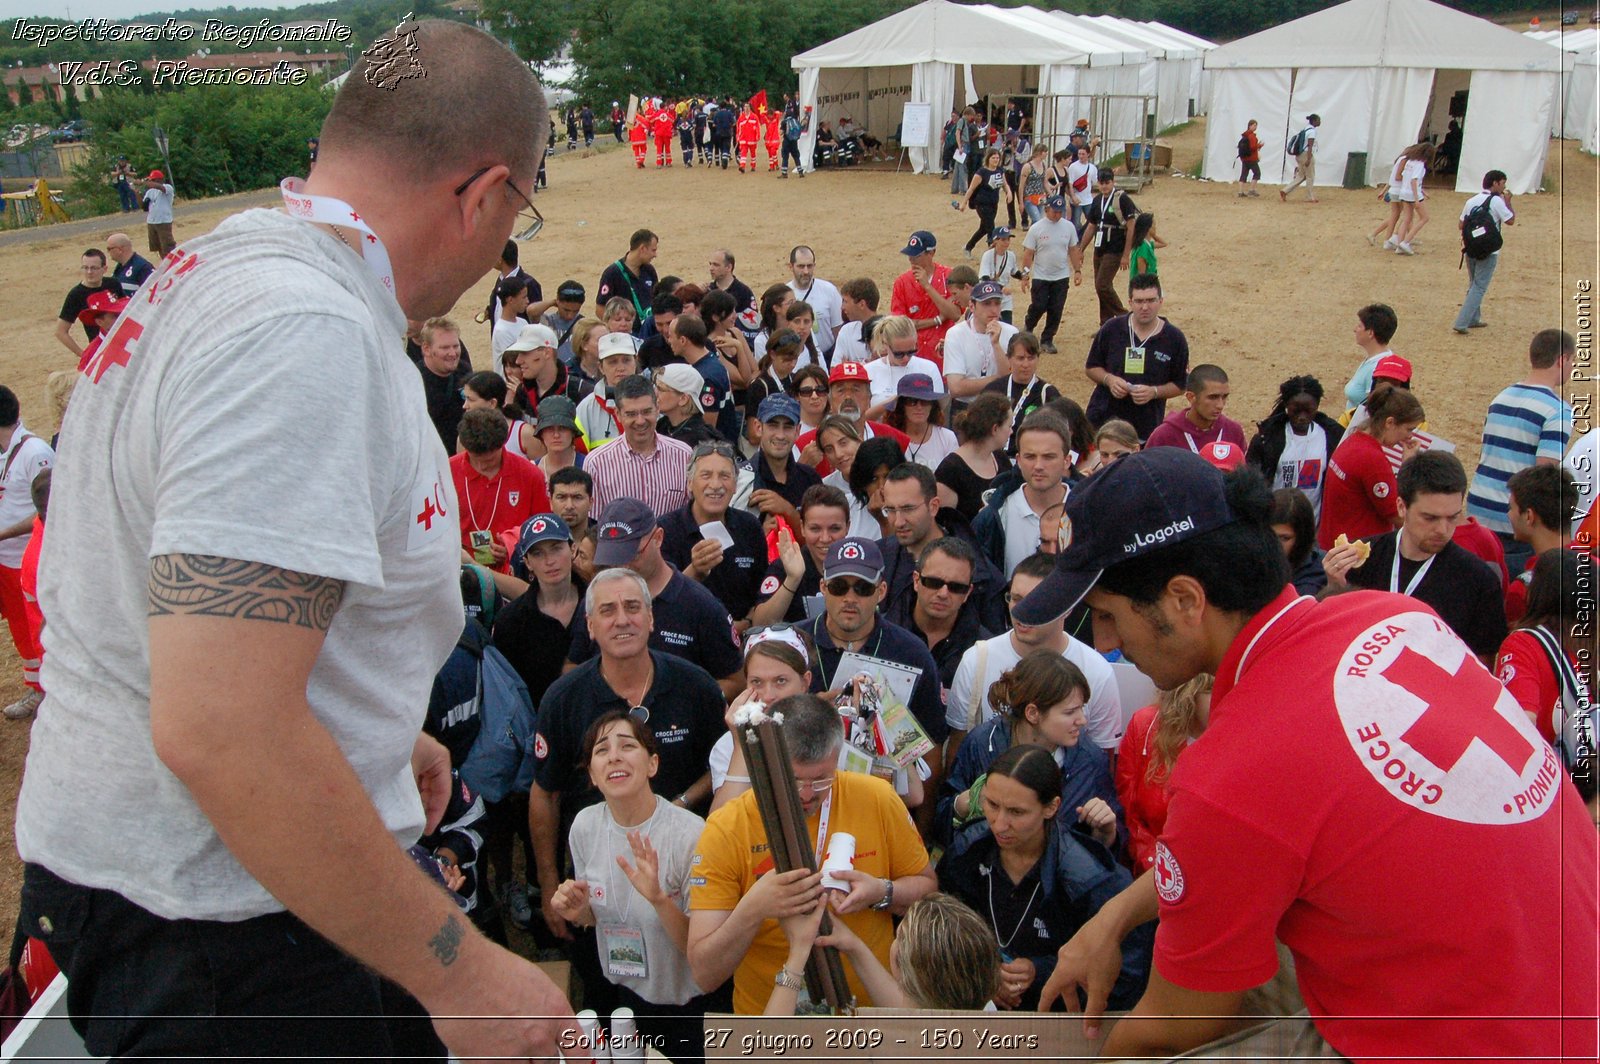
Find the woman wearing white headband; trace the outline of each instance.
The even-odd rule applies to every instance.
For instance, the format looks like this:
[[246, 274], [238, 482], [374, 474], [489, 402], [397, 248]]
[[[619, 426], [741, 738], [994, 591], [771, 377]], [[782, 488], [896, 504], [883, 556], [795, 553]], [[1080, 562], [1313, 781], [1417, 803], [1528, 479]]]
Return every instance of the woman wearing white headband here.
[[734, 714], [750, 701], [771, 704], [787, 696], [809, 691], [811, 680], [810, 664], [814, 655], [809, 638], [797, 629], [786, 627], [771, 627], [752, 632], [745, 643], [745, 664], [746, 688], [731, 704], [725, 717], [730, 731], [719, 739], [709, 758], [713, 787], [712, 812], [751, 787], [747, 766], [732, 733]]

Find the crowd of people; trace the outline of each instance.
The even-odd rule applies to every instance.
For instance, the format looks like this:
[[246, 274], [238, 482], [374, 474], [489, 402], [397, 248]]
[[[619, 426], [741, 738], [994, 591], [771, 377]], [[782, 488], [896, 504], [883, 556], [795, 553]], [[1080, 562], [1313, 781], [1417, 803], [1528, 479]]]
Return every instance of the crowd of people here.
[[[106, 278], [100, 248], [87, 250], [58, 335], [81, 355], [46, 524], [53, 447], [24, 429], [15, 394], [0, 387], [0, 595], [31, 693], [5, 715], [36, 718], [16, 833], [26, 866], [21, 925], [68, 973], [89, 1051], [107, 1056], [247, 1044], [312, 1058], [358, 1052], [533, 1056], [553, 1045], [571, 1012], [558, 987], [505, 949], [510, 923], [572, 961], [586, 1009], [633, 1009], [640, 1029], [671, 1060], [701, 1060], [706, 1012], [789, 1014], [811, 1007], [805, 969], [816, 946], [837, 948], [857, 1004], [952, 1009], [1130, 1009], [1105, 1046], [1109, 1056], [1174, 1055], [1235, 1031], [1249, 991], [1273, 980], [1284, 944], [1322, 1056], [1593, 1055], [1596, 767], [1583, 619], [1593, 617], [1596, 432], [1571, 441], [1573, 336], [1546, 328], [1529, 341], [1525, 369], [1490, 405], [1475, 471], [1425, 430], [1424, 403], [1451, 385], [1416, 379], [1388, 305], [1353, 309], [1358, 356], [1340, 392], [1307, 373], [1283, 381], [1273, 408], [1233, 420], [1227, 367], [1194, 359], [1153, 269], [1129, 269], [1142, 215], [1077, 133], [1063, 153], [1034, 147], [1012, 178], [1002, 150], [968, 151], [979, 125], [957, 114], [952, 169], [989, 247], [978, 267], [941, 265], [934, 233], [911, 232], [885, 308], [878, 278], [823, 279], [827, 249], [794, 246], [785, 279], [758, 292], [738, 277], [734, 250], [705, 247], [701, 280], [659, 273], [660, 236], [642, 227], [599, 274], [546, 287], [528, 270], [528, 187], [547, 122], [528, 69], [474, 29], [424, 21], [421, 56], [458, 59], [404, 85], [400, 110], [353, 76], [334, 102], [311, 183], [284, 189], [290, 212], [247, 211], [165, 260], [152, 279]], [[853, 862], [832, 874], [777, 868], [737, 732], [759, 710], [780, 722], [809, 845], [853, 839]], [[686, 122], [680, 162], [755, 168], [731, 106], [654, 101], [627, 130], [642, 168], [648, 128], [663, 169]], [[1089, 245], [1101, 323], [1070, 374], [1041, 376]], [[419, 114], [503, 160], [471, 174], [443, 151], [391, 183]], [[477, 333], [447, 313], [495, 253], [501, 260]], [[255, 314], [219, 325], [214, 311], [242, 275], [261, 285]], [[202, 997], [220, 1018], [205, 1025], [113, 1023], [123, 1014], [194, 1015]], [[1020, 199], [1030, 228], [1017, 256], [997, 209]], [[283, 444], [288, 424], [317, 426], [319, 462]], [[508, 105], [494, 116], [456, 113], [488, 83]], [[1248, 1046], [1286, 1056], [1284, 1023], [1265, 1023]], [[1453, 920], [1464, 882], [1475, 883], [1471, 943]], [[339, 858], [302, 844], [310, 823], [339, 841]], [[329, 364], [370, 382], [370, 389], [328, 388]]]

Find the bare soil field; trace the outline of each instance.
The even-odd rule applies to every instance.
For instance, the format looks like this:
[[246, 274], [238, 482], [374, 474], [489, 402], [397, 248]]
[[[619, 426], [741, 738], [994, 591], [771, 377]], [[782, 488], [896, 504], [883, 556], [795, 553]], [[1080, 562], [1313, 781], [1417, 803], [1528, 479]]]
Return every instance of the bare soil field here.
[[[1455, 442], [1470, 471], [1476, 458], [1482, 418], [1492, 395], [1525, 371], [1528, 340], [1541, 327], [1577, 328], [1579, 284], [1597, 280], [1597, 161], [1566, 140], [1551, 145], [1546, 193], [1515, 198], [1517, 216], [1483, 310], [1490, 327], [1459, 337], [1450, 327], [1466, 288], [1455, 221], [1465, 197], [1443, 187], [1430, 189], [1433, 218], [1410, 259], [1374, 250], [1363, 237], [1387, 211], [1373, 191], [1319, 190], [1320, 203], [1280, 202], [1272, 187], [1253, 199], [1236, 198], [1233, 186], [1163, 175], [1135, 197], [1171, 246], [1160, 252], [1166, 315], [1189, 337], [1192, 363], [1217, 362], [1232, 375], [1229, 414], [1250, 428], [1267, 413], [1282, 379], [1308, 371], [1322, 379], [1335, 415], [1344, 383], [1360, 359], [1351, 339], [1355, 309], [1373, 300], [1392, 304], [1401, 322], [1393, 347], [1416, 364], [1415, 386], [1434, 432]], [[789, 249], [800, 242], [815, 247], [819, 274], [837, 283], [863, 275], [877, 280], [886, 312], [890, 285], [905, 266], [898, 250], [916, 228], [935, 232], [944, 264], [958, 264], [975, 218], [951, 210], [947, 181], [884, 170], [825, 171], [800, 179], [699, 168], [638, 172], [627, 149], [558, 154], [549, 164], [550, 188], [536, 197], [549, 224], [524, 253], [524, 263], [550, 293], [563, 278], [576, 278], [593, 294], [601, 269], [626, 251], [629, 233], [644, 225], [661, 235], [658, 271], [705, 283], [708, 253], [721, 246], [734, 251], [738, 276], [756, 290], [784, 278]], [[18, 392], [28, 424], [42, 434], [53, 430], [43, 387], [48, 373], [76, 362], [51, 336], [63, 295], [77, 280], [79, 253], [130, 222], [136, 247], [143, 242], [142, 219], [130, 215], [0, 236], [0, 320], [9, 321], [12, 339], [0, 353], [0, 380]], [[9, 926], [20, 878], [10, 817], [26, 752], [28, 724], [0, 720], [0, 926]], [[1069, 295], [1057, 355], [1044, 359], [1042, 374], [1082, 403], [1091, 391], [1081, 366], [1098, 319], [1091, 286]], [[206, 232], [245, 202], [273, 203], [270, 195], [178, 205], [176, 233], [180, 241]], [[492, 285], [490, 272], [455, 307], [470, 349], [488, 355], [488, 327], [471, 323]], [[1202, 152], [1202, 120], [1168, 137], [1178, 171], [1191, 168]], [[0, 640], [0, 705], [21, 695], [20, 673], [8, 640]], [[1593, 390], [1592, 332], [1579, 354], [1589, 358], [1585, 388]], [[105, 810], [107, 816], [139, 816], [135, 810]]]

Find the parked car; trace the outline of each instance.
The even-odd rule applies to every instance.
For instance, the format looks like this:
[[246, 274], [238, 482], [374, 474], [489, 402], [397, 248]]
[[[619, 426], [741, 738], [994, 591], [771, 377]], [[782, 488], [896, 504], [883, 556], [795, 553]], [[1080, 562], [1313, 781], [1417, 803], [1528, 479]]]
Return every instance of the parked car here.
[[1575, 11], [1568, 11], [1563, 14], [1561, 21], [1562, 26], [1569, 26], [1576, 25], [1578, 21], [1578, 13]]

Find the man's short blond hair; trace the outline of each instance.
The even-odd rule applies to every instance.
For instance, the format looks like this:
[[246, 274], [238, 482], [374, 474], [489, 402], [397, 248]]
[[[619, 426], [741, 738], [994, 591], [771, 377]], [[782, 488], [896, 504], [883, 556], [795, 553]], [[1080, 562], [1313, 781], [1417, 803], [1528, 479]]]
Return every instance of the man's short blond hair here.
[[434, 317], [425, 321], [420, 332], [420, 341], [423, 346], [431, 346], [436, 334], [440, 332], [447, 332], [452, 333], [459, 337], [460, 329], [452, 320], [446, 317]]

